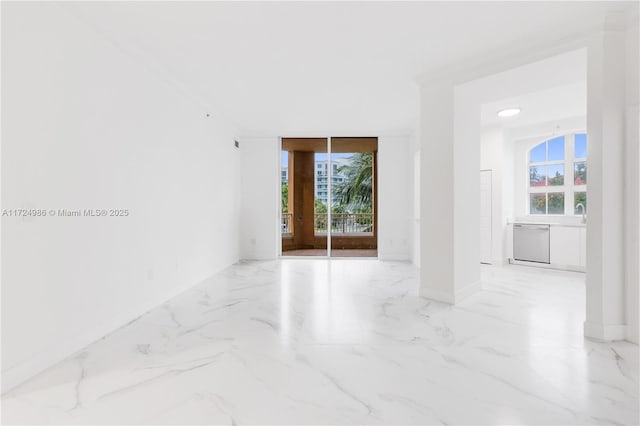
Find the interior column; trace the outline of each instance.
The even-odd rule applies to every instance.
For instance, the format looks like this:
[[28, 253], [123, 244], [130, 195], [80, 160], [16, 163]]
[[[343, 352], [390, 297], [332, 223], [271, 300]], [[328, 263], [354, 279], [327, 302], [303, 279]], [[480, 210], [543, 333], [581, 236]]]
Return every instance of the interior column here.
[[586, 306], [585, 336], [602, 341], [625, 339], [623, 223], [624, 202], [623, 198], [625, 82], [625, 46], [624, 33], [620, 31], [604, 31], [592, 39], [588, 47], [587, 78], [588, 187]]
[[479, 128], [479, 108], [456, 91], [453, 82], [424, 83], [421, 92], [420, 204], [421, 278], [421, 295], [431, 299], [454, 304], [471, 294], [480, 288], [479, 243], [479, 202], [480, 194], [479, 177], [480, 155]]

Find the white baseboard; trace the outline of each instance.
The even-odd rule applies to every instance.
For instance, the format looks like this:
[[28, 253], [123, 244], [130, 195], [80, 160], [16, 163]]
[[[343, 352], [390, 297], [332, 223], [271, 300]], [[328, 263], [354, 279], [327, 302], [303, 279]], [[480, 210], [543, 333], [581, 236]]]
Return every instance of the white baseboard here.
[[394, 253], [392, 252], [386, 253], [378, 251], [378, 259], [382, 261], [403, 261], [403, 262], [411, 260], [411, 256], [407, 253], [400, 253], [402, 252]]
[[130, 323], [151, 310], [163, 304], [194, 286], [207, 280], [212, 276], [203, 280], [178, 287], [172, 290], [167, 294], [150, 301], [138, 309], [121, 314], [87, 331], [64, 338], [31, 357], [5, 370], [0, 375], [1, 389], [2, 395], [40, 373], [57, 364], [80, 350]]
[[453, 293], [445, 291], [437, 290], [421, 287], [420, 286], [419, 294], [423, 297], [432, 300], [444, 303], [451, 304], [455, 304], [455, 297]]
[[555, 264], [550, 264], [535, 262], [524, 261], [509, 259], [509, 264], [533, 267], [549, 269], [563, 270], [575, 272], [586, 272], [586, 267], [582, 266], [573, 265]]
[[279, 256], [278, 255], [270, 256], [263, 256], [257, 255], [255, 256], [243, 256], [239, 259], [241, 260], [248, 261], [270, 261], [277, 260]]
[[626, 325], [609, 325], [589, 323], [585, 321], [584, 324], [584, 334], [587, 338], [602, 342], [609, 342], [613, 341], [626, 340]]

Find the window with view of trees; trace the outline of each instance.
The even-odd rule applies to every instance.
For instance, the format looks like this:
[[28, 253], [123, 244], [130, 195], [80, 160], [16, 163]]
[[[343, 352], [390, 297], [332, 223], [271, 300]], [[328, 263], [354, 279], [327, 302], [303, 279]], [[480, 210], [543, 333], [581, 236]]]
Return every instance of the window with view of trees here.
[[586, 213], [587, 153], [587, 136], [584, 132], [555, 137], [547, 140], [535, 146], [529, 151], [528, 161], [529, 183], [528, 189], [529, 201], [529, 215], [569, 215]]

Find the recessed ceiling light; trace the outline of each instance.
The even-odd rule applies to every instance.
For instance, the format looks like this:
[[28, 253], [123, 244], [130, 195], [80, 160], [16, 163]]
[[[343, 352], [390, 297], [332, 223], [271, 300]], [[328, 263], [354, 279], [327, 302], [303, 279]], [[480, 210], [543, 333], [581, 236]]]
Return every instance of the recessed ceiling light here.
[[520, 108], [509, 108], [498, 111], [497, 114], [500, 117], [511, 117], [517, 115], [521, 112]]

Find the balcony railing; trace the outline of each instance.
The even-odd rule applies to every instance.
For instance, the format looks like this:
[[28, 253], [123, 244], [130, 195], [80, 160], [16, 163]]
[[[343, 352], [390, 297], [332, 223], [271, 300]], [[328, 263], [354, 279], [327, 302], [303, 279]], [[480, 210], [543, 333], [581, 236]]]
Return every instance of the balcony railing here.
[[[338, 214], [334, 213], [331, 217], [331, 230], [332, 234], [373, 234], [373, 213]], [[327, 230], [328, 214], [314, 214], [314, 226], [315, 234], [326, 234]], [[292, 213], [282, 213], [281, 234], [293, 234]]]
[[[332, 234], [369, 234], [373, 233], [373, 213], [356, 213], [352, 214], [346, 213], [339, 214], [334, 212], [331, 216], [331, 230]], [[315, 214], [314, 226], [316, 234], [327, 234], [327, 227], [328, 215], [326, 214]]]
[[292, 225], [292, 213], [282, 213], [281, 233], [284, 234], [291, 234], [293, 230]]

